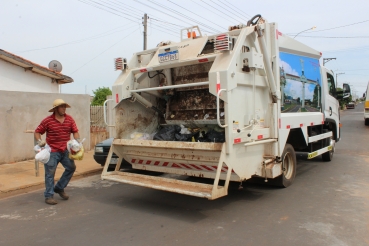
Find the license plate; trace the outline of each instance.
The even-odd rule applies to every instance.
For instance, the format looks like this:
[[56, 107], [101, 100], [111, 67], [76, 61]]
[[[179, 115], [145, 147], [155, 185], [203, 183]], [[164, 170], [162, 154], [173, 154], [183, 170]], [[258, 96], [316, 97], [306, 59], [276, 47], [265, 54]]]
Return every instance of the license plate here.
[[179, 59], [179, 54], [178, 50], [175, 50], [167, 52], [159, 54], [158, 53], [158, 58], [160, 63], [165, 62], [167, 62], [177, 60]]
[[118, 158], [111, 158], [110, 163], [111, 164], [117, 164], [118, 160]]

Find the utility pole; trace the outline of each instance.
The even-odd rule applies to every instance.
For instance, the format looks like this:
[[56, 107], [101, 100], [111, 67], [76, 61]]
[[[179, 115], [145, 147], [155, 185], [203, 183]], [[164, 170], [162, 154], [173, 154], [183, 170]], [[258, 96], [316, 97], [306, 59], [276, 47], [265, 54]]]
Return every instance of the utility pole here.
[[329, 62], [331, 60], [336, 60], [336, 58], [323, 58], [323, 65], [324, 67], [325, 63]]
[[336, 73], [336, 89], [338, 85], [337, 76], [343, 74], [344, 74], [346, 73]]
[[144, 31], [143, 33], [144, 37], [144, 41], [143, 48], [145, 51], [147, 48], [147, 21], [148, 17], [146, 13], [145, 12], [143, 19], [143, 23], [142, 23], [144, 27]]

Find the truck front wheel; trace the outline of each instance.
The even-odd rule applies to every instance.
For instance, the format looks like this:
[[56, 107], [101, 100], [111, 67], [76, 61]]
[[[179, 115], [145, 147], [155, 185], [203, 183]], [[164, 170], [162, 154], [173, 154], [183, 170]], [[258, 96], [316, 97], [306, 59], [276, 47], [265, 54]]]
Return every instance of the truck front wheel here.
[[[322, 160], [326, 162], [331, 161], [333, 159], [333, 155], [335, 148], [335, 144], [333, 140], [333, 136], [324, 140], [325, 141], [325, 145], [323, 146], [330, 146], [331, 144], [332, 148], [330, 151], [329, 151], [322, 154]], [[327, 129], [323, 129], [323, 133], [329, 132], [328, 131]]]
[[291, 144], [286, 144], [284, 150], [282, 154], [282, 175], [276, 178], [277, 179], [276, 181], [277, 185], [285, 188], [291, 185], [293, 182], [295, 178], [296, 174], [296, 155], [294, 149]]
[[369, 124], [369, 119], [365, 119], [365, 125], [368, 126]]

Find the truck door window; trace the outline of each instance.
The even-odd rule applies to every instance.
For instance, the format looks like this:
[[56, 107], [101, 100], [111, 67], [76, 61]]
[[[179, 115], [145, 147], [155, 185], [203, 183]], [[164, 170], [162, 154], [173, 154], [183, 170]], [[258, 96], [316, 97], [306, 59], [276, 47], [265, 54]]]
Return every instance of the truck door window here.
[[329, 93], [331, 96], [335, 96], [336, 89], [335, 88], [335, 83], [334, 78], [331, 74], [327, 73], [327, 77], [328, 85]]

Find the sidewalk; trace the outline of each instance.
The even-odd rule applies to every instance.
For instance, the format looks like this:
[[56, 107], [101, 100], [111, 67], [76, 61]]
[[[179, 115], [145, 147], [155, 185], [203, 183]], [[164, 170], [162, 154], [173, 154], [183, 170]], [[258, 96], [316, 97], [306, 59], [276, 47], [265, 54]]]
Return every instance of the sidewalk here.
[[[25, 161], [9, 164], [4, 164], [0, 165], [0, 199], [3, 198], [18, 194], [26, 193], [35, 190], [44, 188], [44, 164], [39, 163], [39, 175], [37, 178], [36, 176], [34, 159]], [[75, 161], [77, 167], [75, 172], [72, 178], [72, 180], [90, 175], [97, 174], [102, 172], [102, 168], [93, 158], [94, 150], [85, 151], [83, 160]], [[55, 181], [59, 180], [64, 170], [61, 164], [59, 164], [55, 176]]]

